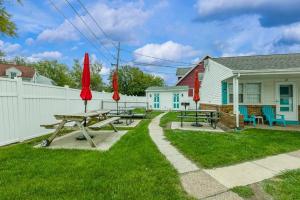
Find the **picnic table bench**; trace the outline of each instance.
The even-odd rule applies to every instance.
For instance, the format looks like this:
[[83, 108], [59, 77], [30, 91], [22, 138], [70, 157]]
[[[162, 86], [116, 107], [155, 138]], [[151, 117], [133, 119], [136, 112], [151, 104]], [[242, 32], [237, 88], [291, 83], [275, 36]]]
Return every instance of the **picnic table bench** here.
[[[48, 139], [44, 140], [43, 141], [41, 145], [42, 147], [46, 147], [50, 145], [52, 141], [56, 138], [59, 132], [64, 126], [67, 122], [75, 122], [75, 123], [79, 128], [83, 134], [87, 141], [91, 146], [92, 147], [96, 147], [96, 145], [89, 134], [88, 135], [89, 130], [88, 127], [85, 127], [82, 122], [87, 119], [98, 118], [103, 120], [96, 124], [92, 125], [94, 127], [102, 127], [106, 125], [110, 125], [116, 133], [118, 131], [117, 130], [113, 124], [113, 122], [119, 119], [118, 117], [114, 118], [108, 118], [107, 115], [110, 111], [98, 110], [94, 110], [96, 111], [91, 111], [86, 113], [70, 114], [60, 114], [54, 115], [55, 119], [61, 121], [57, 123], [53, 126], [57, 126], [55, 131]], [[49, 125], [40, 125], [44, 127], [49, 127]]]
[[[180, 115], [176, 117], [180, 118], [181, 126], [182, 128], [183, 126], [183, 120], [186, 119], [196, 119], [196, 124], [198, 121], [198, 119], [203, 119], [207, 121], [215, 130], [216, 128], [216, 126], [219, 120], [219, 112], [215, 110], [181, 110], [180, 113]], [[194, 112], [198, 114], [187, 114], [187, 112]]]

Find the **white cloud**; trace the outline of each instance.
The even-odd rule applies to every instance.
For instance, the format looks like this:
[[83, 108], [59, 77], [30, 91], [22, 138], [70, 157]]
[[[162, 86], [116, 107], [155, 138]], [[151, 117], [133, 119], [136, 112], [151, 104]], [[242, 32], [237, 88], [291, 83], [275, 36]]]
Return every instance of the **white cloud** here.
[[55, 24], [53, 19], [56, 19], [49, 15], [49, 12], [45, 12], [42, 7], [40, 7], [33, 1], [26, 1], [26, 0], [21, 3], [22, 4], [14, 3], [13, 2], [13, 6], [8, 7], [10, 13], [12, 13], [12, 18], [14, 22], [16, 22], [18, 28], [18, 32], [25, 32], [36, 33], [41, 31], [46, 28], [54, 25]]
[[[131, 41], [136, 40], [134, 36], [137, 32], [137, 28], [142, 25], [148, 18], [150, 14], [149, 12], [143, 10], [139, 4], [130, 3], [124, 4], [120, 7], [116, 8], [110, 7], [107, 5], [99, 2], [88, 7], [91, 14], [106, 33], [106, 34], [116, 40], [127, 41]], [[78, 40], [80, 35], [66, 20], [61, 24], [55, 28], [45, 30], [40, 33], [37, 38], [40, 41], [71, 41]], [[87, 15], [82, 15], [83, 20], [88, 24], [96, 35], [104, 40], [103, 34], [91, 18]], [[87, 27], [86, 27], [78, 16], [68, 19], [83, 32], [90, 37], [93, 38], [92, 33], [90, 33]]]
[[286, 42], [298, 42], [299, 44], [300, 40], [300, 23], [296, 23], [296, 24], [291, 25], [283, 28], [283, 31], [282, 40]]
[[33, 54], [30, 56], [26, 58], [29, 62], [35, 62], [45, 59], [55, 60], [61, 58], [62, 56], [62, 54], [58, 51], [44, 51], [46, 52], [37, 53]]
[[198, 0], [195, 6], [198, 12], [200, 19], [208, 21], [215, 20], [221, 20], [246, 14], [256, 15], [256, 14], [260, 16], [259, 22], [265, 27], [274, 27], [274, 26], [290, 24], [300, 20], [300, 16], [298, 10], [300, 0], [238, 0]]
[[243, 17], [233, 20], [228, 20], [223, 24], [226, 24], [226, 27], [222, 26], [220, 28], [223, 32], [227, 32], [231, 33], [227, 36], [219, 39], [214, 42], [216, 49], [221, 56], [240, 56], [260, 54], [292, 53], [300, 51], [300, 23], [297, 23], [290, 25], [268, 28], [262, 26], [259, 22], [259, 17], [249, 16], [247, 17]]
[[32, 38], [27, 38], [25, 41], [26, 44], [30, 46], [31, 45], [34, 43], [34, 39]]
[[73, 51], [77, 50], [78, 48], [78, 46], [74, 46], [70, 49]]
[[192, 47], [188, 45], [183, 45], [172, 41], [168, 41], [166, 42], [161, 44], [157, 44], [151, 43], [152, 44], [147, 44], [144, 46], [135, 50], [134, 53], [135, 61], [139, 62], [154, 63], [158, 61], [158, 60], [153, 58], [142, 56], [139, 54], [147, 55], [164, 59], [174, 60], [178, 61], [185, 58], [190, 58], [195, 56], [199, 54], [199, 51], [196, 50]]
[[0, 50], [4, 52], [7, 55], [5, 56], [11, 57], [11, 55], [13, 55], [18, 52], [19, 52], [20, 48], [21, 50], [21, 45], [17, 43], [3, 42], [5, 41], [0, 40]]
[[37, 36], [37, 40], [40, 41], [46, 41], [50, 42], [57, 41], [61, 41], [78, 40], [79, 38], [79, 37], [76, 31], [69, 22], [65, 20], [63, 23], [56, 28], [52, 29], [47, 29], [42, 32]]

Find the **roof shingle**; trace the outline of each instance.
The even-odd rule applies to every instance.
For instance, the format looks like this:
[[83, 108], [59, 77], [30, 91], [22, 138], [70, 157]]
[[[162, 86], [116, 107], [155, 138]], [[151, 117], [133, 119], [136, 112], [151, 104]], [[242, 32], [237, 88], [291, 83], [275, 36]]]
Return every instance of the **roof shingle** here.
[[188, 67], [184, 68], [177, 68], [176, 72], [176, 76], [181, 76], [181, 77], [185, 75], [188, 71], [190, 71], [192, 67]]
[[296, 53], [292, 54], [284, 54], [264, 55], [248, 56], [230, 57], [210, 58], [216, 62], [221, 64], [233, 70], [255, 70], [276, 69], [283, 69], [300, 68], [300, 53]]
[[0, 76], [5, 76], [6, 74], [6, 70], [12, 67], [13, 67], [21, 71], [22, 73], [22, 75], [21, 76], [25, 78], [33, 78], [33, 77], [35, 73], [35, 69], [33, 67], [27, 66], [23, 66], [11, 64], [0, 64]]

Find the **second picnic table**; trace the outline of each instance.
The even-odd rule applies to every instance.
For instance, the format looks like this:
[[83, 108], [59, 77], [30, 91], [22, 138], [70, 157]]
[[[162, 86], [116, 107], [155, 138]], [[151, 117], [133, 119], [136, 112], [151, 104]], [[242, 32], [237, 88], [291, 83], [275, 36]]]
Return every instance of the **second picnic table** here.
[[[198, 119], [202, 119], [207, 120], [210, 125], [215, 129], [219, 119], [219, 112], [216, 110], [180, 110], [180, 115], [178, 116], [181, 120], [181, 128], [183, 125], [183, 120], [186, 119], [191, 118], [195, 119], [196, 124], [198, 121]], [[186, 114], [190, 112], [194, 112], [196, 114]]]

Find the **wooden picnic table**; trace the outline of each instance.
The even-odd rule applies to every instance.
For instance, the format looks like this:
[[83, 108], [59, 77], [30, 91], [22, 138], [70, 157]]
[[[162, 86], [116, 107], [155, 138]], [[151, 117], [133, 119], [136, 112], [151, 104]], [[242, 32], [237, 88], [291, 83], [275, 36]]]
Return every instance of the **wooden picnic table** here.
[[[181, 120], [181, 128], [183, 125], [183, 119], [186, 118], [193, 118], [196, 120], [195, 123], [198, 123], [198, 119], [203, 119], [207, 120], [210, 124], [215, 130], [219, 119], [219, 112], [216, 110], [207, 110], [202, 109], [198, 110], [180, 110], [179, 112], [181, 113], [180, 116], [178, 116]], [[190, 114], [186, 114], [189, 112], [194, 112], [197, 113], [192, 115]]]
[[133, 123], [133, 116], [134, 118], [133, 112], [135, 108], [131, 107], [122, 107], [117, 110], [110, 110], [109, 115], [109, 116], [118, 117], [124, 118], [126, 120], [126, 124], [128, 125], [132, 123]]
[[[95, 118], [99, 118], [99, 120], [104, 119], [103, 122], [107, 121], [106, 125], [107, 124], [108, 124], [112, 127], [115, 132], [117, 132], [117, 130], [113, 124], [112, 122], [113, 121], [108, 119], [107, 114], [111, 111], [107, 110], [96, 110], [85, 113], [69, 114], [57, 114], [53, 116], [59, 121], [59, 122], [57, 127], [54, 133], [47, 139], [42, 142], [42, 146], [44, 147], [49, 146], [58, 134], [61, 129], [63, 128], [66, 123], [71, 122], [75, 122], [75, 123], [79, 128], [82, 132], [87, 141], [92, 147], [96, 147], [96, 145], [88, 133], [88, 127], [85, 127], [83, 123], [82, 122], [87, 119]], [[101, 123], [104, 124], [106, 123]]]

